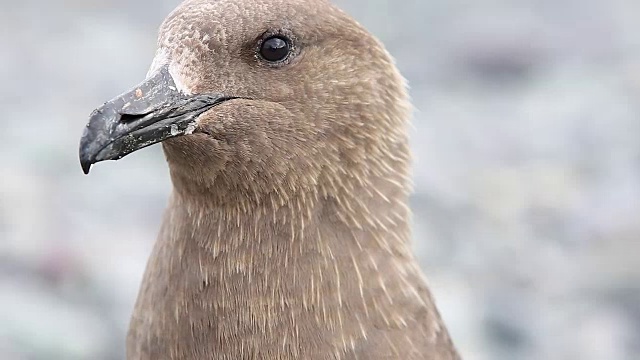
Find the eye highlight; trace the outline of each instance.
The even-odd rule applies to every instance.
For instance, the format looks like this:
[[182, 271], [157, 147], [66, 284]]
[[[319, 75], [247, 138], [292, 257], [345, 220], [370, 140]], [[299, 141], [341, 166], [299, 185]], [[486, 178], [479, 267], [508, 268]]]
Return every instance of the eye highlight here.
[[285, 61], [291, 55], [292, 49], [291, 41], [287, 38], [283, 36], [272, 36], [267, 38], [261, 43], [259, 51], [261, 58], [269, 62], [274, 63], [279, 63]]

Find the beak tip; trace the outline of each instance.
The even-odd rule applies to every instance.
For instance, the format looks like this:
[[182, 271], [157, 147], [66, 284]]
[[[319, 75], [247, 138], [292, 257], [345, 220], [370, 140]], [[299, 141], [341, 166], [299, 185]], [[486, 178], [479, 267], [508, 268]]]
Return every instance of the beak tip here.
[[87, 153], [81, 150], [80, 153], [80, 164], [85, 175], [89, 174], [89, 173], [91, 166], [96, 162], [90, 157], [85, 155]]
[[87, 159], [81, 159], [80, 162], [82, 169], [85, 175], [88, 175], [90, 171], [91, 166], [93, 162]]
[[81, 163], [82, 169], [85, 175], [88, 175], [90, 171], [91, 165], [90, 163]]

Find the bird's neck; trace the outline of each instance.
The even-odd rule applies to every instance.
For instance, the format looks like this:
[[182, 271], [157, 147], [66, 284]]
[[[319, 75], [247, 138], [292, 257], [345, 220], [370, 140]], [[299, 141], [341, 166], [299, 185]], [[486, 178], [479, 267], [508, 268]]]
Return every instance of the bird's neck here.
[[204, 332], [203, 336], [217, 337], [221, 344], [234, 344], [230, 339], [259, 333], [262, 346], [275, 346], [273, 351], [283, 351], [301, 356], [322, 346], [341, 352], [366, 338], [369, 332], [388, 327], [400, 328], [412, 321], [418, 308], [434, 311], [420, 272], [409, 250], [409, 213], [405, 198], [376, 196], [339, 200], [333, 197], [311, 196], [291, 197], [285, 201], [270, 200], [252, 208], [247, 204], [205, 205], [202, 200], [174, 193], [169, 206], [161, 233], [149, 263], [132, 322], [133, 337], [150, 331], [169, 332], [179, 327], [188, 332]]
[[[250, 201], [222, 204], [208, 203], [202, 199], [174, 193], [167, 212], [159, 243], [175, 250], [164, 255], [174, 257], [176, 261], [197, 262], [197, 271], [189, 275], [201, 280], [206, 285], [219, 286], [229, 291], [248, 292], [261, 288], [265, 291], [282, 291], [281, 295], [304, 300], [298, 297], [308, 291], [310, 305], [314, 295], [310, 287], [319, 284], [334, 286], [329, 293], [335, 292], [337, 297], [344, 289], [339, 289], [343, 285], [350, 290], [363, 286], [385, 288], [383, 278], [406, 270], [392, 267], [402, 263], [411, 263], [409, 211], [404, 198], [383, 199], [377, 196], [375, 202], [333, 197], [324, 198], [320, 195], [293, 195], [284, 199], [280, 195], [257, 204]], [[375, 278], [376, 284], [364, 284], [364, 277]]]

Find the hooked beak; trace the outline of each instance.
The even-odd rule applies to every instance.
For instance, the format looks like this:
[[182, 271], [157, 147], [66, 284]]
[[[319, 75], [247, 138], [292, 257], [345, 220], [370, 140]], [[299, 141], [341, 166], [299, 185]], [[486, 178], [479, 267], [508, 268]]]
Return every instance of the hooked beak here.
[[113, 99], [93, 111], [81, 139], [79, 153], [81, 166], [85, 174], [89, 173], [91, 165], [104, 160], [117, 160], [135, 151], [173, 137], [193, 133], [198, 116], [219, 104], [234, 98], [218, 94], [208, 94], [186, 95], [178, 90], [167, 66], [164, 66], [152, 76], [130, 91]]

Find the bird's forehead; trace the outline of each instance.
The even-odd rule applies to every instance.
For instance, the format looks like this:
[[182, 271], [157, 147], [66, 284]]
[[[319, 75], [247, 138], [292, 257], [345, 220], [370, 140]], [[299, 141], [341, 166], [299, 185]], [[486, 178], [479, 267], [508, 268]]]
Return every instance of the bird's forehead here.
[[[241, 16], [239, 8], [230, 6], [223, 1], [187, 1], [177, 8], [174, 12], [170, 14], [161, 27], [159, 37], [160, 46], [169, 48], [185, 42], [198, 40], [202, 41], [206, 41], [210, 38], [214, 38], [222, 40], [229, 33], [236, 33], [242, 29], [242, 23], [246, 16]], [[192, 46], [195, 44], [186, 44]]]
[[159, 48], [149, 72], [151, 74], [163, 65], [169, 65], [175, 81], [185, 83], [181, 87], [183, 91], [187, 91], [190, 82], [186, 73], [194, 72], [203, 61], [215, 54], [219, 62], [226, 59], [221, 55], [243, 43], [247, 38], [254, 10], [239, 5], [246, 0], [237, 1], [238, 5], [226, 0], [187, 0], [169, 15], [160, 28], [158, 43]]
[[230, 64], [235, 62], [240, 54], [245, 54], [249, 46], [254, 46], [260, 38], [269, 33], [284, 32], [295, 37], [299, 44], [312, 43], [328, 36], [344, 37], [346, 32], [340, 29], [344, 29], [345, 17], [326, 0], [188, 0], [183, 3], [167, 17], [160, 29], [158, 44], [159, 48], [150, 70], [150, 74], [167, 64], [180, 89], [188, 93], [195, 89], [211, 71], [211, 68], [224, 69]]
[[160, 44], [165, 47], [175, 43], [203, 39], [211, 39], [229, 46], [236, 42], [245, 41], [247, 36], [254, 36], [270, 27], [284, 26], [288, 24], [292, 26], [303, 24], [306, 17], [318, 15], [318, 9], [328, 4], [323, 0], [187, 0], [169, 15], [160, 29]]
[[232, 56], [224, 56], [231, 51], [236, 51], [244, 44], [258, 37], [266, 30], [272, 27], [278, 27], [283, 17], [297, 0], [286, 1], [280, 0], [187, 0], [180, 5], [166, 18], [160, 29], [158, 43], [159, 48], [149, 71], [149, 76], [163, 66], [167, 65], [178, 87], [188, 94], [199, 80], [195, 75], [208, 71], [200, 66], [207, 61], [216, 61], [217, 67], [224, 66], [224, 61], [231, 61]]

